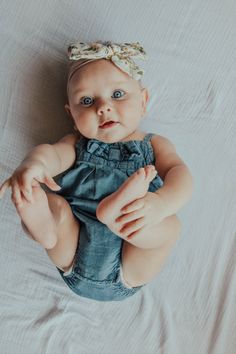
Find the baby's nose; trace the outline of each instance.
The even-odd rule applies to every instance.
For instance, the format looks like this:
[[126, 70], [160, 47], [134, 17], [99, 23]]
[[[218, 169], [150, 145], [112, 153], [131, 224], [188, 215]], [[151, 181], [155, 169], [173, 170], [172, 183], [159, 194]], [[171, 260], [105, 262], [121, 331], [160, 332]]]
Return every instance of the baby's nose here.
[[107, 112], [111, 112], [111, 107], [108, 102], [100, 102], [102, 103], [98, 104], [97, 110], [97, 114], [99, 115], [103, 115], [107, 113]]

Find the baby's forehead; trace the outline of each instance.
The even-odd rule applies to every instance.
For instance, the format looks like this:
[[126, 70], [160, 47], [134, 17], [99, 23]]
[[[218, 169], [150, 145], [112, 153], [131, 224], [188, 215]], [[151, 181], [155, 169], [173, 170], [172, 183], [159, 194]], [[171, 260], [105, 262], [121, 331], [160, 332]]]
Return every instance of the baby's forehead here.
[[107, 78], [111, 77], [117, 79], [119, 78], [121, 81], [121, 77], [124, 81], [131, 79], [133, 79], [130, 76], [120, 69], [113, 63], [109, 60], [103, 59], [97, 59], [99, 60], [85, 61], [81, 61], [73, 63], [71, 65], [69, 68], [68, 78], [71, 79], [75, 74], [79, 80], [79, 78], [89, 77], [96, 76], [94, 75], [101, 76], [106, 75], [106, 79]]
[[68, 85], [70, 86], [82, 84], [90, 84], [94, 83], [94, 79], [103, 80], [105, 81], [107, 85], [112, 84], [131, 84], [138, 81], [133, 79], [127, 74], [122, 71], [113, 64], [107, 61], [109, 63], [101, 63], [102, 60], [97, 60], [96, 63], [91, 63], [87, 64], [75, 71], [72, 77], [68, 76]]
[[121, 70], [114, 64], [110, 61], [105, 59], [99, 59], [85, 64], [80, 67], [74, 72], [72, 77], [68, 76], [67, 90], [67, 94], [72, 94], [79, 91], [85, 91], [89, 90], [94, 87], [94, 83], [100, 82], [102, 86], [117, 88], [129, 89], [138, 90], [142, 88], [141, 82], [134, 79], [126, 73]]

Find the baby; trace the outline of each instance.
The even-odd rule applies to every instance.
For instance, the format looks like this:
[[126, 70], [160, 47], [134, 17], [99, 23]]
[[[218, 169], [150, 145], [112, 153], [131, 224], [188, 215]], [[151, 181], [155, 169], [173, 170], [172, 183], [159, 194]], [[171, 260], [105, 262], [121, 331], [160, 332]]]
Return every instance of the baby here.
[[[89, 44], [77, 43], [70, 46], [68, 51], [71, 64], [69, 70], [67, 87], [68, 103], [64, 106], [73, 121], [76, 132], [66, 136], [54, 144], [43, 144], [36, 147], [29, 153], [10, 178], [3, 183], [0, 189], [0, 197], [9, 186], [12, 191], [12, 200], [21, 219], [23, 228], [28, 235], [44, 247], [68, 286], [78, 295], [101, 301], [113, 301], [122, 300], [134, 294], [155, 277], [170, 253], [180, 234], [180, 222], [175, 214], [190, 198], [192, 191], [192, 177], [186, 165], [178, 155], [172, 143], [161, 135], [147, 134], [139, 130], [139, 124], [145, 115], [149, 92], [140, 83], [143, 72], [135, 62], [135, 58], [145, 58], [145, 53], [139, 43], [113, 44], [109, 42]], [[39, 184], [45, 184], [52, 192], [45, 192]]]

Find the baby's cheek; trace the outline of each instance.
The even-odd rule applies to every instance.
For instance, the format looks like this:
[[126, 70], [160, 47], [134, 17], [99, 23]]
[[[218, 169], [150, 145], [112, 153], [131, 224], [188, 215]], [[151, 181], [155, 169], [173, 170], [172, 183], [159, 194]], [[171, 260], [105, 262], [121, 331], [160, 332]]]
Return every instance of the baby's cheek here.
[[126, 103], [123, 107], [124, 112], [128, 113], [133, 116], [135, 115], [135, 116], [140, 113], [141, 109], [141, 107], [140, 102], [136, 101], [130, 101], [132, 102]]

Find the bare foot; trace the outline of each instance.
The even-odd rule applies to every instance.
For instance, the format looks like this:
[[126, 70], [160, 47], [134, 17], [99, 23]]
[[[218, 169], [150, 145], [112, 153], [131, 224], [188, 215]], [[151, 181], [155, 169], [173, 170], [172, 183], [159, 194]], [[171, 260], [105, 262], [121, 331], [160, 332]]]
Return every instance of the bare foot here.
[[118, 190], [102, 200], [99, 204], [97, 208], [96, 214], [99, 220], [104, 224], [109, 225], [113, 223], [117, 217], [121, 215], [121, 209], [128, 204], [136, 200], [145, 196], [148, 190], [150, 182], [153, 180], [157, 172], [154, 166], [149, 165], [138, 170], [127, 179], [121, 186]]
[[48, 200], [46, 194], [41, 187], [32, 187], [33, 202], [31, 203], [26, 200], [22, 198], [22, 204], [20, 207], [16, 206], [17, 212], [22, 220], [22, 224], [23, 228], [33, 239], [41, 244], [44, 248], [49, 249], [53, 248], [56, 244], [57, 238], [55, 223], [54, 219], [48, 204]]

